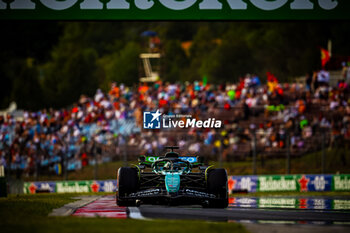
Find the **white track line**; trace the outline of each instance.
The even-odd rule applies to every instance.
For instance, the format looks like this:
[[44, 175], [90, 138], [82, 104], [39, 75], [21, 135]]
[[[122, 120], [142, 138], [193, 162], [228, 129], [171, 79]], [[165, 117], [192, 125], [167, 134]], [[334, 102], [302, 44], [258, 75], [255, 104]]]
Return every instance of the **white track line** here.
[[146, 220], [146, 218], [142, 216], [142, 215], [138, 207], [128, 207], [129, 211], [129, 217], [133, 219]]

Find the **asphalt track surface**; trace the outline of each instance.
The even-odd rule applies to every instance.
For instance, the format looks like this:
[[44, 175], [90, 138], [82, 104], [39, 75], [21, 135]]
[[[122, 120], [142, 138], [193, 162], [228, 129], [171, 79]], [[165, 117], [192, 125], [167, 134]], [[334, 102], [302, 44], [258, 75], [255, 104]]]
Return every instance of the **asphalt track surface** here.
[[77, 209], [73, 215], [78, 216], [92, 217], [95, 216], [115, 218], [122, 218], [151, 219], [190, 219], [216, 221], [241, 221], [262, 222], [264, 221], [272, 223], [273, 221], [301, 223], [346, 224], [350, 224], [350, 210], [330, 210], [300, 209], [278, 208], [243, 208], [230, 205], [227, 209], [217, 209], [203, 208], [200, 206], [168, 206], [146, 205], [142, 205], [139, 207], [120, 207], [116, 205], [115, 197], [111, 195], [102, 197], [94, 201], [89, 204]]
[[201, 220], [224, 221], [231, 221], [250, 220], [255, 221], [259, 220], [278, 221], [287, 221], [310, 222], [316, 222], [321, 221], [326, 223], [339, 222], [350, 222], [350, 213], [334, 211], [325, 211], [303, 210], [292, 210], [282, 209], [278, 210], [266, 209], [231, 208], [223, 209], [204, 209], [200, 207], [177, 207], [155, 206], [141, 206], [139, 209], [141, 214], [146, 218], [180, 219], [196, 219]]

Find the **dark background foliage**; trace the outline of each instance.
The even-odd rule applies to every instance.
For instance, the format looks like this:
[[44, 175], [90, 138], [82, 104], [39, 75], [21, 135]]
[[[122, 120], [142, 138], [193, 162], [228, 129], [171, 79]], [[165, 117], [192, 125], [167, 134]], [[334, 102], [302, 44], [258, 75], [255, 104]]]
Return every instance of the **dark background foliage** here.
[[[76, 102], [81, 94], [93, 95], [98, 87], [108, 91], [110, 82], [114, 81], [131, 85], [138, 83], [141, 62], [139, 58], [139, 53], [147, 51], [149, 38], [140, 36], [143, 31], [150, 30], [157, 32], [161, 40], [161, 51], [163, 55], [161, 62], [161, 79], [165, 81], [188, 81], [201, 80], [205, 75], [210, 82], [219, 83], [230, 81], [234, 82], [247, 73], [256, 73], [264, 81], [267, 70], [273, 73], [282, 81], [292, 81], [294, 77], [302, 76], [309, 72], [320, 69], [320, 47], [327, 48], [328, 39], [332, 41], [333, 59], [346, 59], [350, 52], [350, 26], [348, 22], [327, 21], [309, 22], [168, 22], [99, 22], [15, 21], [7, 22], [3, 20], [0, 24], [1, 31], [0, 56], [0, 107], [5, 108], [14, 100], [20, 108], [35, 110], [47, 107], [62, 107]], [[186, 41], [193, 41], [189, 51], [184, 51], [180, 44]], [[331, 69], [340, 69], [340, 61], [327, 67]]]

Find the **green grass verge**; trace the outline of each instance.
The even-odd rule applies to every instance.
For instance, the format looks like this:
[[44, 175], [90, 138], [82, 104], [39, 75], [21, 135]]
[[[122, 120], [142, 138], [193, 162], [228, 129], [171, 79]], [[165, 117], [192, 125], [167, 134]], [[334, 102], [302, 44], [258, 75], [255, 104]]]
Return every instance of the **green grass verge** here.
[[33, 232], [38, 233], [42, 232], [65, 233], [77, 233], [114, 232], [142, 233], [187, 232], [193, 232], [210, 233], [214, 232], [247, 233], [247, 231], [242, 225], [234, 223], [223, 223], [198, 221], [162, 220], [158, 220], [148, 221], [127, 219], [89, 218], [71, 217], [47, 217], [52, 209], [60, 207], [67, 203], [74, 201], [72, 197], [82, 195], [80, 194], [38, 194], [36, 195], [22, 195], [16, 196], [12, 195], [7, 198], [0, 198], [0, 226], [1, 232]]

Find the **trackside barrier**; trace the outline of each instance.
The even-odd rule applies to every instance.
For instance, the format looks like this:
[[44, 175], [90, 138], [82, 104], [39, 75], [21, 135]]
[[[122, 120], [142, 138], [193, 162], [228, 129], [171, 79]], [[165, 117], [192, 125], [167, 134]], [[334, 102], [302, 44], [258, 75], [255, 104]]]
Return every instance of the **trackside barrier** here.
[[298, 191], [302, 192], [315, 191], [350, 191], [350, 175], [346, 174], [342, 175], [268, 175], [246, 176], [230, 176], [228, 182], [230, 193], [239, 192], [265, 192], [288, 191]]
[[88, 180], [84, 181], [54, 181], [32, 182], [25, 182], [23, 188], [23, 194], [31, 194], [47, 192], [48, 193], [87, 193], [91, 192], [95, 193], [100, 192], [115, 192], [117, 187], [116, 184], [116, 180], [105, 180], [101, 181], [95, 180]]
[[5, 171], [4, 166], [0, 166], [0, 197], [7, 197], [7, 183], [5, 175]]
[[[229, 176], [228, 183], [229, 191], [230, 193], [241, 192], [265, 192], [288, 191], [298, 191], [302, 192], [315, 191], [350, 191], [350, 175], [346, 174], [344, 175], [268, 175], [246, 176]], [[116, 180], [87, 180], [85, 181], [54, 181], [32, 182], [24, 182], [23, 193], [27, 194], [31, 194], [44, 192], [57, 193], [71, 193], [94, 192], [115, 192], [117, 188], [117, 184]]]

